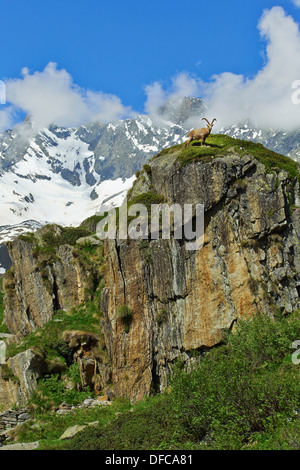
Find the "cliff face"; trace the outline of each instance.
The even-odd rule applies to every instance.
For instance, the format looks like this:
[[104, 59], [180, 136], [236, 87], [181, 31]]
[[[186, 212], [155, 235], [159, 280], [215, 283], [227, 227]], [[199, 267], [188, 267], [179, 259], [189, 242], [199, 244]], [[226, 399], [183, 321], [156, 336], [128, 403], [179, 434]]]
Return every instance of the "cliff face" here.
[[[134, 201], [137, 195], [151, 191], [162, 195], [167, 203], [203, 203], [205, 207], [205, 239], [203, 249], [196, 251], [188, 251], [185, 244], [175, 240], [129, 241], [106, 241], [106, 287], [102, 297], [102, 309], [106, 315], [103, 324], [112, 363], [113, 376], [116, 394], [138, 399], [149, 393], [153, 385], [165, 388], [168, 384], [174, 361], [179, 358], [190, 368], [195, 360], [195, 349], [200, 352], [217, 344], [223, 332], [231, 328], [239, 318], [252, 316], [260, 312], [272, 316], [279, 310], [289, 312], [299, 307], [299, 270], [300, 264], [299, 239], [300, 231], [299, 190], [298, 180], [293, 178], [285, 170], [267, 173], [266, 166], [249, 154], [240, 155], [231, 150], [224, 156], [211, 158], [207, 163], [200, 159], [183, 166], [179, 158], [180, 150], [165, 152], [151, 162], [151, 170], [143, 171], [129, 197]], [[126, 304], [133, 314], [129, 332], [125, 332], [121, 321], [116, 318], [116, 313], [121, 304]]]
[[88, 299], [87, 291], [93, 287], [94, 277], [93, 270], [86, 266], [78, 256], [72, 246], [68, 244], [57, 246], [53, 245], [53, 239], [60, 239], [63, 230], [58, 226], [51, 226], [51, 230], [46, 226], [38, 231], [36, 237], [31, 239], [30, 236], [25, 236], [8, 243], [9, 253], [13, 263], [13, 268], [4, 276], [3, 286], [5, 294], [5, 305], [4, 320], [11, 332], [18, 335], [25, 336], [49, 321], [58, 309], [69, 309], [83, 302]]
[[[294, 163], [259, 146], [250, 147], [227, 137], [222, 145], [212, 137], [207, 148], [201, 148], [196, 145], [187, 150], [177, 146], [161, 153], [143, 168], [127, 198], [132, 202], [148, 202], [155, 195], [168, 204], [205, 204], [205, 232], [203, 249], [190, 252], [183, 240], [106, 240], [104, 244], [105, 284], [101, 298], [102, 317], [100, 321], [110, 365], [110, 374], [105, 366], [106, 375], [112, 378], [114, 394], [135, 400], [167, 386], [176, 360], [181, 359], [188, 370], [200, 357], [202, 352], [219, 343], [223, 332], [232, 328], [238, 319], [260, 313], [274, 316], [278, 310], [288, 313], [300, 307], [299, 291], [300, 281], [300, 212], [297, 208], [300, 204], [298, 171]], [[6, 321], [11, 331], [26, 334], [47, 321], [55, 311], [55, 305], [66, 309], [85, 300], [86, 287], [94, 284], [92, 270], [86, 270], [74, 255], [74, 248], [63, 244], [58, 250], [59, 257], [55, 262], [45, 266], [48, 275], [37, 266], [30, 241], [16, 240], [10, 244], [10, 254], [14, 263], [13, 271], [6, 278], [4, 285], [6, 296]], [[120, 312], [125, 305], [128, 312], [126, 323]], [[50, 282], [46, 288], [43, 284], [42, 273]], [[105, 379], [98, 378], [105, 390]], [[101, 375], [101, 363], [97, 372]]]

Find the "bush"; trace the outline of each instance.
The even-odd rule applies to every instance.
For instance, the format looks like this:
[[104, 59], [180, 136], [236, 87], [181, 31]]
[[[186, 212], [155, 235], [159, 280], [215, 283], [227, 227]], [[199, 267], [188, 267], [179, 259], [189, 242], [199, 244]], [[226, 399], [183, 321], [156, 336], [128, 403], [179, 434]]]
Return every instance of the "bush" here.
[[88, 428], [74, 437], [71, 442], [67, 443], [64, 448], [67, 450], [142, 450], [162, 448], [168, 443], [168, 447], [172, 441], [177, 429], [177, 421], [170, 406], [169, 399], [165, 394], [151, 399], [146, 400], [135, 408], [133, 412], [129, 412], [123, 413], [112, 420], [106, 427], [100, 426]]
[[48, 230], [42, 235], [43, 242], [48, 248], [58, 247], [65, 244], [71, 245], [75, 245], [77, 240], [82, 237], [90, 235], [90, 233], [88, 229], [84, 227], [60, 227], [60, 234], [55, 234], [53, 230], [50, 225]]
[[60, 374], [56, 374], [48, 375], [39, 380], [38, 387], [31, 398], [29, 404], [34, 405], [37, 413], [42, 413], [59, 406], [62, 402], [69, 404], [75, 405], [83, 401], [91, 396], [91, 392], [89, 388], [78, 392], [76, 385], [81, 383], [80, 378], [79, 367], [77, 363], [73, 363], [68, 370], [66, 376], [70, 378], [74, 384], [74, 388], [70, 389], [66, 388], [64, 383], [61, 378]]
[[[45, 448], [58, 448], [82, 450], [128, 450], [157, 449], [161, 450], [246, 449], [300, 449], [300, 420], [298, 413], [300, 402], [299, 367], [291, 363], [292, 342], [300, 338], [299, 311], [290, 316], [273, 321], [266, 316], [260, 316], [250, 321], [239, 321], [236, 334], [230, 333], [224, 340], [223, 344], [207, 352], [196, 369], [190, 375], [177, 365], [177, 370], [171, 386], [165, 393], [147, 398], [141, 402], [131, 405], [122, 399], [115, 399], [112, 406], [89, 411], [88, 413], [99, 413], [99, 417], [82, 414], [80, 421], [75, 415], [59, 416], [49, 413], [43, 416], [44, 422], [39, 429], [28, 429], [28, 440], [35, 440], [38, 432], [47, 440], [51, 434], [57, 439], [66, 427], [61, 424], [58, 433], [58, 421], [70, 419], [68, 426], [89, 421], [99, 420], [100, 424], [85, 429], [68, 442], [56, 441], [42, 443]], [[59, 381], [58, 377], [53, 376], [41, 381], [38, 395], [40, 406], [48, 407], [59, 401], [72, 401], [76, 391], [66, 391]], [[69, 370], [69, 375], [76, 384], [78, 380], [78, 371], [75, 364]], [[131, 311], [127, 306], [121, 306], [120, 313], [125, 316]]]
[[220, 449], [239, 449], [257, 433], [267, 433], [272, 431], [282, 416], [290, 420], [294, 415], [294, 411], [300, 404], [299, 372], [290, 361], [291, 345], [295, 338], [300, 338], [300, 325], [297, 317], [274, 322], [267, 317], [259, 317], [249, 321], [241, 322], [235, 335], [231, 334], [225, 344], [207, 354], [196, 371], [191, 374], [183, 372], [178, 373], [173, 382], [173, 402], [178, 417], [184, 428], [193, 434], [194, 438], [203, 442], [202, 446]]

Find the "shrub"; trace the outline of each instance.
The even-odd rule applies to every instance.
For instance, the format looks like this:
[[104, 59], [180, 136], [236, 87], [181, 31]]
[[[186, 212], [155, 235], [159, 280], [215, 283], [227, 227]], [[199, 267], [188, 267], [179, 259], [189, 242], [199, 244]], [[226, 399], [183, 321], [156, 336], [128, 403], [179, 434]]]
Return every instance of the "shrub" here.
[[[60, 374], [51, 374], [53, 375], [48, 375], [39, 380], [38, 387], [30, 399], [29, 404], [34, 406], [36, 413], [42, 413], [57, 407], [63, 402], [69, 404], [75, 405], [83, 401], [91, 396], [91, 389], [80, 391], [75, 387], [71, 389], [66, 388], [64, 383], [61, 379]], [[79, 379], [79, 367], [77, 363], [74, 363], [68, 370], [70, 378], [78, 383]]]
[[52, 230], [50, 225], [49, 229], [44, 233], [42, 237], [44, 244], [50, 248], [53, 247], [57, 247], [64, 244], [75, 245], [77, 240], [82, 237], [90, 235], [89, 230], [84, 227], [60, 227], [61, 230], [60, 234], [55, 234], [53, 230]]
[[229, 335], [224, 345], [209, 352], [202, 361], [198, 369], [190, 374], [183, 372], [178, 373], [173, 382], [173, 399], [177, 415], [184, 428], [191, 432], [197, 440], [205, 442], [202, 446], [220, 449], [233, 449], [240, 448], [248, 442], [252, 435], [270, 432], [282, 416], [290, 419], [300, 403], [300, 392], [299, 377], [290, 361], [291, 345], [294, 339], [300, 337], [300, 324], [297, 316], [289, 319], [282, 319], [275, 322], [264, 315], [249, 321], [240, 322], [237, 333]]
[[66, 443], [64, 448], [67, 450], [126, 450], [140, 450], [155, 449], [163, 447], [167, 442], [169, 447], [177, 428], [177, 421], [170, 406], [168, 396], [164, 395], [146, 400], [140, 405], [135, 408], [133, 412], [129, 412], [123, 413], [114, 419], [104, 428], [100, 426], [88, 428], [74, 437], [71, 442]]
[[124, 326], [125, 331], [128, 332], [129, 330], [129, 328], [133, 318], [133, 314], [129, 307], [127, 305], [123, 305], [118, 309], [117, 314], [117, 318], [121, 320]]

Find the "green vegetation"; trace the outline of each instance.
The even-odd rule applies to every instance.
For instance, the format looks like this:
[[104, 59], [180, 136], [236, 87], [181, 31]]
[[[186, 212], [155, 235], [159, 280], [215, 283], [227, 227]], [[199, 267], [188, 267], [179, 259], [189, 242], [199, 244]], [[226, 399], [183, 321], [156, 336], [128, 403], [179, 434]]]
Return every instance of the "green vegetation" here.
[[118, 309], [117, 314], [117, 318], [121, 320], [122, 324], [124, 325], [124, 329], [127, 334], [129, 331], [130, 325], [132, 321], [133, 317], [133, 314], [129, 307], [127, 305], [123, 305]]
[[151, 209], [151, 204], [159, 204], [164, 202], [164, 200], [163, 196], [153, 191], [148, 191], [148, 192], [140, 194], [134, 197], [132, 197], [128, 203], [128, 207], [129, 207], [134, 204], [142, 204], [146, 206], [148, 211], [152, 210]]
[[[44, 227], [43, 232], [41, 239], [42, 245], [48, 248], [48, 250], [54, 249], [62, 245], [66, 244], [71, 245], [75, 245], [77, 240], [82, 237], [90, 235], [90, 231], [83, 226], [77, 227], [66, 227], [58, 226], [58, 230], [55, 230], [53, 225], [48, 225]], [[29, 233], [24, 235], [20, 235], [19, 238], [20, 239], [27, 242], [37, 244], [38, 241], [34, 233]]]
[[142, 168], [146, 174], [147, 174], [150, 181], [151, 183], [152, 181], [152, 173], [151, 166], [148, 164], [144, 164]]
[[[202, 362], [197, 370], [190, 375], [182, 372], [177, 375], [173, 384], [173, 393], [175, 409], [184, 429], [188, 430], [196, 439], [201, 449], [239, 449], [248, 448], [259, 439], [261, 443], [261, 448], [268, 448], [268, 443], [279, 426], [288, 426], [290, 422], [299, 421], [295, 413], [300, 403], [299, 367], [291, 363], [291, 346], [294, 339], [300, 337], [299, 313], [287, 319], [283, 318], [274, 322], [265, 315], [239, 325], [237, 334], [229, 336], [225, 345], [210, 352]], [[299, 435], [296, 440], [300, 446]]]
[[19, 380], [14, 374], [7, 364], [2, 364], [0, 365], [1, 369], [1, 378], [5, 381], [11, 381], [17, 383], [21, 382]]
[[54, 317], [41, 328], [36, 330], [22, 339], [21, 342], [8, 345], [6, 351], [7, 357], [11, 357], [28, 349], [33, 349], [34, 352], [41, 355], [48, 361], [56, 361], [59, 363], [65, 364], [69, 356], [70, 352], [62, 338], [64, 331], [73, 330], [85, 331], [101, 335], [99, 320], [100, 315], [101, 317], [100, 305], [101, 285], [95, 295], [94, 299], [66, 312], [62, 310], [57, 312]]
[[[147, 191], [149, 192], [142, 193], [136, 196], [132, 197], [128, 200], [128, 209], [134, 204], [142, 204], [147, 208], [148, 218], [148, 222], [150, 225], [151, 221], [151, 205], [154, 204], [159, 204], [164, 202], [164, 197], [154, 191]], [[127, 215], [127, 226], [134, 220], [136, 220], [136, 216], [131, 216]]]
[[36, 241], [36, 239], [34, 233], [27, 233], [23, 235], [19, 235], [18, 239], [25, 241], [29, 243], [35, 243]]
[[[21, 427], [19, 440], [25, 442], [41, 440], [41, 449], [92, 450], [154, 450], [221, 450], [258, 449], [263, 450], [300, 449], [300, 419], [298, 413], [300, 402], [300, 366], [292, 363], [291, 357], [294, 352], [291, 345], [300, 335], [300, 311], [286, 317], [279, 317], [274, 321], [263, 315], [239, 322], [236, 333], [227, 334], [221, 345], [206, 353], [192, 373], [185, 372], [182, 364], [178, 361], [173, 382], [167, 391], [131, 405], [125, 399], [116, 399], [111, 407], [98, 408], [86, 411], [78, 410], [67, 416], [48, 411], [41, 414], [36, 410], [35, 427], [30, 421]], [[92, 421], [100, 421], [96, 426], [90, 426], [68, 441], [58, 441], [59, 437], [67, 427], [77, 424], [86, 424]], [[57, 385], [53, 378], [47, 385], [48, 389]], [[64, 396], [58, 385], [56, 390]], [[193, 355], [199, 355], [198, 351], [193, 351]]]
[[90, 235], [90, 231], [83, 227], [60, 227], [60, 233], [56, 235], [50, 225], [50, 230], [45, 232], [42, 237], [44, 243], [51, 246], [58, 247], [65, 244], [71, 245], [75, 245], [77, 240], [82, 237]]
[[292, 178], [296, 177], [300, 180], [300, 176], [297, 162], [287, 157], [272, 151], [266, 148], [261, 144], [233, 138], [226, 135], [218, 134], [214, 135], [212, 134], [207, 138], [205, 146], [201, 146], [199, 141], [192, 142], [186, 149], [184, 143], [172, 147], [164, 150], [154, 157], [155, 159], [163, 155], [170, 154], [176, 155], [176, 159], [181, 168], [193, 162], [210, 162], [216, 157], [224, 157], [229, 154], [235, 154], [240, 156], [251, 155], [257, 159], [260, 163], [264, 164], [268, 173], [275, 171], [285, 170]]
[[42, 233], [38, 237], [34, 234], [19, 235], [19, 239], [34, 244], [33, 254], [37, 257], [43, 257], [42, 264], [47, 264], [51, 259], [55, 260], [57, 256], [57, 249], [62, 245], [68, 245], [75, 246], [77, 239], [91, 235], [90, 231], [84, 227], [65, 227], [50, 225], [48, 225], [43, 228]]
[[177, 422], [177, 418], [173, 411], [167, 394], [153, 397], [133, 406], [132, 411], [127, 411], [111, 420], [105, 427], [99, 425], [94, 428], [90, 427], [83, 431], [71, 441], [65, 444], [63, 448], [67, 450], [83, 449], [86, 450], [133, 450], [156, 449], [175, 449], [180, 439], [182, 444], [187, 438], [179, 435], [180, 430]]
[[[66, 371], [62, 378], [61, 374], [55, 374], [47, 375], [40, 380], [37, 389], [33, 394], [27, 406], [34, 408], [36, 417], [37, 416], [57, 408], [62, 403], [74, 405], [81, 403], [92, 395], [90, 389], [82, 390], [80, 376], [79, 367], [77, 363], [73, 363]], [[66, 387], [66, 383], [68, 383], [68, 387]]]
[[4, 298], [4, 294], [2, 284], [3, 282], [1, 277], [0, 279], [0, 333], [9, 333], [9, 331], [7, 327], [3, 322], [4, 312], [4, 304], [3, 300]]
[[90, 233], [95, 233], [96, 231], [97, 224], [103, 219], [104, 215], [104, 214], [100, 215], [94, 215], [86, 219], [81, 223], [80, 227], [87, 230]]
[[168, 313], [166, 309], [164, 308], [157, 313], [155, 317], [155, 320], [158, 325], [159, 326], [166, 322], [166, 321], [168, 317]]
[[30, 420], [17, 428], [15, 438], [20, 442], [30, 442], [38, 440], [40, 443], [40, 449], [58, 449], [62, 448], [66, 445], [66, 441], [59, 441], [60, 437], [68, 427], [76, 425], [85, 425], [99, 421], [99, 426], [104, 427], [116, 417], [116, 413], [122, 413], [129, 410], [131, 406], [128, 400], [122, 399], [116, 399], [112, 406], [98, 407], [86, 409], [75, 409], [70, 413], [60, 415], [53, 411], [47, 411], [37, 408], [34, 413], [34, 420]]
[[[19, 343], [13, 343], [7, 346], [6, 355], [10, 357], [31, 348], [36, 353], [42, 356], [48, 364], [49, 371], [64, 370], [66, 363], [70, 362], [69, 358], [71, 354], [62, 338], [63, 333], [68, 330], [79, 330], [93, 333], [100, 337], [102, 333], [100, 328], [99, 319], [102, 314], [100, 307], [101, 293], [104, 285], [103, 280], [105, 269], [103, 254], [103, 245], [95, 246], [88, 242], [82, 245], [76, 245], [73, 250], [73, 255], [78, 258], [82, 266], [89, 270], [91, 274], [91, 278], [85, 290], [85, 295], [86, 301], [73, 308], [68, 311], [58, 310], [50, 321], [45, 324], [42, 328], [36, 330], [22, 339]], [[44, 283], [49, 283], [52, 291], [52, 286], [49, 280], [49, 273], [48, 269], [55, 258], [56, 254], [42, 252], [38, 250], [37, 257], [36, 269], [40, 271]], [[78, 230], [65, 230], [57, 237], [61, 240], [74, 244], [79, 234], [86, 233], [86, 229]], [[48, 242], [48, 248], [54, 248], [58, 241], [53, 233], [53, 227], [49, 226], [49, 229], [43, 235], [44, 243]], [[9, 292], [9, 283], [8, 281], [10, 273], [6, 272], [6, 291]], [[0, 290], [0, 321], [3, 310], [1, 306], [2, 295]]]

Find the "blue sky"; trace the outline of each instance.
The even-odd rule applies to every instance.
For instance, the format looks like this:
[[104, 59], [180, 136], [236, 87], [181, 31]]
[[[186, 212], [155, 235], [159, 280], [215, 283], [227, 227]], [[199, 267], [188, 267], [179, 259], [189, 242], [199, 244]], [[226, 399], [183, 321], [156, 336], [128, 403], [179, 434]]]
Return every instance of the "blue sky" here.
[[[0, 0], [1, 30], [2, 43], [0, 63], [0, 79], [6, 82], [43, 72], [49, 63], [57, 64], [50, 70], [53, 76], [61, 70], [66, 72], [65, 80], [69, 79], [69, 86], [92, 92], [117, 96], [124, 109], [124, 117], [129, 109], [140, 112], [144, 111], [147, 100], [145, 89], [157, 81], [164, 91], [174, 88], [174, 77], [184, 73], [191, 79], [209, 82], [212, 76], [226, 72], [243, 75], [244, 79], [255, 77], [266, 63], [266, 39], [259, 33], [258, 24], [264, 10], [278, 5], [283, 8], [286, 16], [291, 15], [295, 23], [300, 23], [300, 8], [295, 5], [299, 0], [274, 1], [268, 0], [255, 0], [244, 2], [240, 0], [191, 1], [169, 0], [43, 0]], [[14, 98], [14, 108], [26, 108], [25, 101]]]

